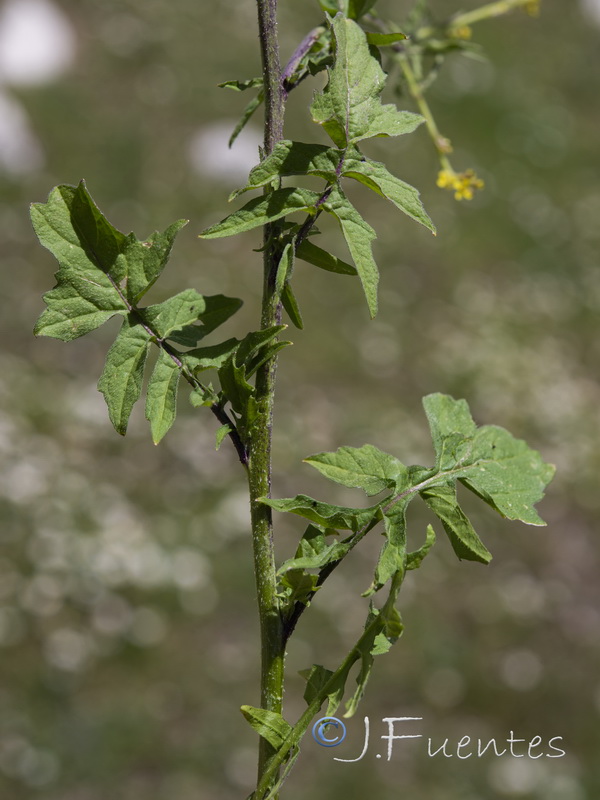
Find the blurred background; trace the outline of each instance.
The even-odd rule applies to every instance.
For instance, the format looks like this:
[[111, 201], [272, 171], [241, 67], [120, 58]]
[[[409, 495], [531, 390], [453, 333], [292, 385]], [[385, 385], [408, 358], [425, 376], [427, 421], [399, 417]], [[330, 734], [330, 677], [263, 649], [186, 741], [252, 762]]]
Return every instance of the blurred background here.
[[[259, 234], [201, 243], [196, 233], [229, 212], [225, 199], [256, 161], [261, 132], [258, 117], [229, 152], [225, 143], [248, 98], [216, 87], [218, 82], [260, 74], [253, 0], [4, 0], [0, 5], [0, 245], [2, 256], [0, 389], [0, 799], [11, 800], [240, 800], [251, 792], [255, 771], [255, 735], [239, 714], [239, 704], [258, 704], [258, 637], [244, 477], [227, 445], [214, 454], [215, 421], [206, 409], [192, 409], [183, 391], [176, 425], [159, 447], [153, 447], [140, 403], [124, 441], [112, 430], [96, 383], [118, 322], [70, 345], [30, 335], [57, 264], [34, 240], [26, 206], [45, 199], [53, 185], [86, 179], [91, 194], [115, 226], [143, 237], [183, 216], [192, 220], [178, 238], [170, 266], [148, 300], [155, 303], [184, 288], [242, 297], [245, 305], [224, 333], [241, 336], [257, 326], [261, 264]], [[406, 633], [388, 656], [377, 660], [369, 689], [344, 745], [332, 752], [306, 739], [300, 761], [285, 787], [285, 798], [410, 800], [595, 800], [600, 794], [600, 617], [598, 567], [600, 432], [598, 249], [600, 241], [600, 0], [547, 1], [537, 20], [521, 12], [476, 26], [473, 39], [485, 46], [488, 61], [449, 57], [430, 97], [441, 131], [453, 141], [456, 169], [475, 168], [487, 187], [469, 204], [434, 186], [438, 165], [425, 130], [364, 148], [418, 188], [439, 232], [433, 237], [381, 199], [360, 190], [351, 195], [380, 236], [375, 246], [382, 273], [381, 314], [371, 322], [357, 281], [298, 264], [295, 284], [306, 326], [280, 358], [274, 495], [308, 492], [331, 501], [361, 503], [360, 493], [337, 490], [300, 461], [309, 453], [372, 442], [411, 464], [434, 460], [420, 397], [435, 390], [467, 398], [477, 422], [501, 424], [540, 450], [559, 470], [541, 509], [547, 529], [504, 522], [475, 499], [464, 502], [494, 559], [490, 566], [458, 562], [443, 536], [420, 570], [410, 575], [400, 598]], [[323, 589], [290, 645], [286, 716], [293, 721], [304, 707], [300, 671], [315, 662], [334, 668], [364, 623], [367, 586], [381, 541], [375, 535]], [[511, 731], [525, 741], [562, 737], [563, 759], [428, 757], [426, 739], [452, 748], [465, 735], [505, 742]], [[321, 18], [317, 1], [280, 2], [283, 59]], [[285, 127], [288, 138], [325, 141], [306, 113], [317, 81], [292, 93]], [[426, 738], [396, 742], [392, 761], [376, 758], [386, 716], [422, 716], [409, 732]], [[289, 556], [304, 526], [278, 516], [277, 538], [281, 559]], [[415, 503], [410, 510], [412, 545], [419, 546], [430, 516]], [[364, 715], [370, 716], [373, 744], [361, 762], [343, 765], [332, 757], [355, 758], [362, 748]], [[381, 0], [377, 7], [401, 22], [409, 3]], [[346, 258], [341, 241], [328, 222], [321, 238]], [[443, 16], [459, 6], [439, 0], [432, 7]]]

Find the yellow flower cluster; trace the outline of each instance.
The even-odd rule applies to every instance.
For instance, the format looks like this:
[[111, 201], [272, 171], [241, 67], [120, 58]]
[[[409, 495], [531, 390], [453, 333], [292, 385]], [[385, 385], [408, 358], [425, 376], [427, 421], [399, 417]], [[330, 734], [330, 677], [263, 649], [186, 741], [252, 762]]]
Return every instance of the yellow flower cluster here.
[[467, 25], [453, 28], [449, 29], [449, 34], [452, 38], [466, 40], [470, 40], [472, 37], [472, 28]]
[[539, 16], [541, 8], [541, 0], [528, 0], [524, 7], [526, 12], [532, 17]]
[[439, 172], [437, 180], [437, 186], [441, 188], [447, 188], [454, 191], [455, 199], [460, 200], [465, 199], [469, 200], [473, 198], [475, 190], [483, 188], [484, 184], [483, 180], [479, 179], [471, 168], [461, 173], [456, 173], [452, 170], [444, 169]]

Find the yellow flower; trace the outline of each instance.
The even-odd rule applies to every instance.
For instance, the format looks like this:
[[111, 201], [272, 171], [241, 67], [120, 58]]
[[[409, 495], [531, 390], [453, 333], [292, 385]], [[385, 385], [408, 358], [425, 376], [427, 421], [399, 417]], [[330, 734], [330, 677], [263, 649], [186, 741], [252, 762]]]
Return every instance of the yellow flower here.
[[441, 188], [445, 188], [452, 187], [454, 177], [454, 173], [448, 170], [441, 170], [438, 174], [437, 182], [437, 186]]
[[540, 15], [541, 5], [541, 0], [528, 0], [524, 5], [525, 10], [530, 16], [534, 17]]
[[437, 180], [437, 186], [441, 188], [446, 188], [454, 191], [455, 199], [460, 200], [465, 199], [469, 200], [473, 198], [475, 190], [483, 188], [484, 184], [483, 180], [477, 177], [473, 170], [469, 169], [461, 173], [457, 173], [450, 169], [444, 169], [439, 172]]
[[452, 38], [466, 40], [470, 40], [472, 37], [472, 28], [467, 25], [453, 28], [449, 29], [449, 34]]

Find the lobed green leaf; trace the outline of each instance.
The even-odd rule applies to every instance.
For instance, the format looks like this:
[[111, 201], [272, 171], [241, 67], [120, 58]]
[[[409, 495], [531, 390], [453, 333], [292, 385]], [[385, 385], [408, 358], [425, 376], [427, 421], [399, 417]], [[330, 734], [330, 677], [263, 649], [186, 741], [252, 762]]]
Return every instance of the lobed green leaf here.
[[116, 314], [121, 315], [127, 314], [127, 306], [115, 292], [109, 280], [98, 280], [95, 275], [93, 283], [82, 274], [72, 275], [62, 268], [56, 274], [58, 285], [42, 296], [47, 307], [38, 319], [34, 328], [34, 334], [55, 338], [65, 341], [71, 341], [94, 330]]
[[301, 211], [315, 211], [319, 194], [310, 190], [298, 188], [287, 188], [273, 191], [267, 196], [255, 198], [220, 222], [206, 229], [200, 234], [200, 238], [217, 238], [235, 235], [264, 225], [277, 220], [289, 214]]
[[440, 486], [428, 488], [420, 493], [425, 502], [441, 521], [453, 548], [458, 558], [488, 564], [491, 560], [492, 556], [480, 539], [467, 517], [458, 504], [456, 493], [456, 486]]
[[372, 445], [367, 444], [359, 448], [346, 446], [339, 448], [336, 452], [321, 453], [307, 457], [304, 461], [319, 470], [324, 476], [337, 483], [352, 488], [362, 488], [369, 497], [375, 495], [386, 489], [394, 489], [400, 491], [408, 486], [408, 472], [406, 467], [396, 458], [380, 450]]
[[[162, 344], [166, 339], [191, 347], [232, 315], [241, 306], [241, 301], [220, 295], [204, 297], [194, 290], [188, 289], [161, 303], [142, 309], [136, 305], [160, 275], [169, 257], [176, 234], [186, 222], [177, 221], [163, 233], [156, 232], [146, 241], [139, 241], [132, 233], [126, 236], [111, 225], [93, 201], [83, 181], [77, 186], [60, 185], [52, 191], [46, 203], [33, 205], [31, 209], [32, 224], [41, 242], [58, 259], [57, 286], [44, 296], [47, 307], [36, 324], [35, 333], [69, 341], [93, 330], [116, 313], [125, 317], [119, 333], [109, 352], [98, 386], [106, 400], [111, 421], [119, 434], [125, 434], [133, 406], [140, 397], [144, 370], [150, 341], [161, 347], [156, 365], [148, 383], [146, 410], [155, 443], [161, 439], [174, 421], [178, 384], [183, 366], [197, 370], [221, 366], [240, 344], [235, 340], [185, 355]], [[215, 393], [199, 390], [203, 403], [214, 403]]]
[[540, 454], [502, 428], [495, 426], [484, 426], [478, 429], [472, 419], [468, 406], [464, 400], [455, 400], [448, 395], [435, 394], [425, 397], [423, 402], [429, 423], [436, 453], [436, 466], [438, 470], [449, 472], [503, 516], [535, 525], [545, 525], [533, 507], [543, 496], [545, 488], [554, 475], [555, 467], [544, 462]]

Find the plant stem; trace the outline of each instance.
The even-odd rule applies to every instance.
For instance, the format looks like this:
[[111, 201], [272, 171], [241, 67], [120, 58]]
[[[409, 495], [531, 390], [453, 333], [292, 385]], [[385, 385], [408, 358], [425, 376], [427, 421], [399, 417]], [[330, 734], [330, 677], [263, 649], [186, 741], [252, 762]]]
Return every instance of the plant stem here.
[[257, 787], [256, 800], [262, 800], [282, 764], [292, 749], [297, 747], [307, 730], [311, 722], [331, 692], [338, 688], [340, 680], [345, 681], [351, 668], [363, 655], [365, 643], [372, 644], [375, 633], [380, 632], [384, 626], [383, 619], [386, 611], [394, 606], [402, 584], [404, 575], [403, 571], [397, 573], [392, 580], [388, 596], [379, 614], [372, 619], [366, 626], [364, 631], [348, 654], [337, 669], [320, 689], [306, 710], [301, 716], [269, 765]]
[[396, 58], [399, 64], [406, 81], [409, 92], [425, 120], [426, 127], [441, 160], [442, 166], [446, 169], [450, 168], [447, 157], [447, 153], [451, 152], [452, 148], [448, 139], [441, 134], [422, 90], [412, 68], [408, 55], [401, 51], [396, 54]]
[[[259, 497], [271, 495], [271, 451], [273, 408], [276, 376], [276, 357], [267, 362], [257, 371], [255, 389], [257, 412], [255, 420], [249, 432], [249, 451], [248, 470], [254, 562], [261, 635], [261, 707], [280, 714], [282, 707], [285, 647], [277, 589], [271, 508], [256, 501]], [[284, 97], [282, 86], [276, 23], [277, 0], [257, 0], [260, 42], [265, 94], [264, 151], [267, 156], [283, 137]], [[281, 304], [275, 289], [275, 278], [280, 254], [276, 238], [278, 228], [277, 224], [264, 227], [264, 273], [261, 324], [262, 329], [279, 324], [281, 319]], [[269, 761], [274, 755], [274, 748], [262, 737], [259, 746], [258, 781], [263, 777]]]

